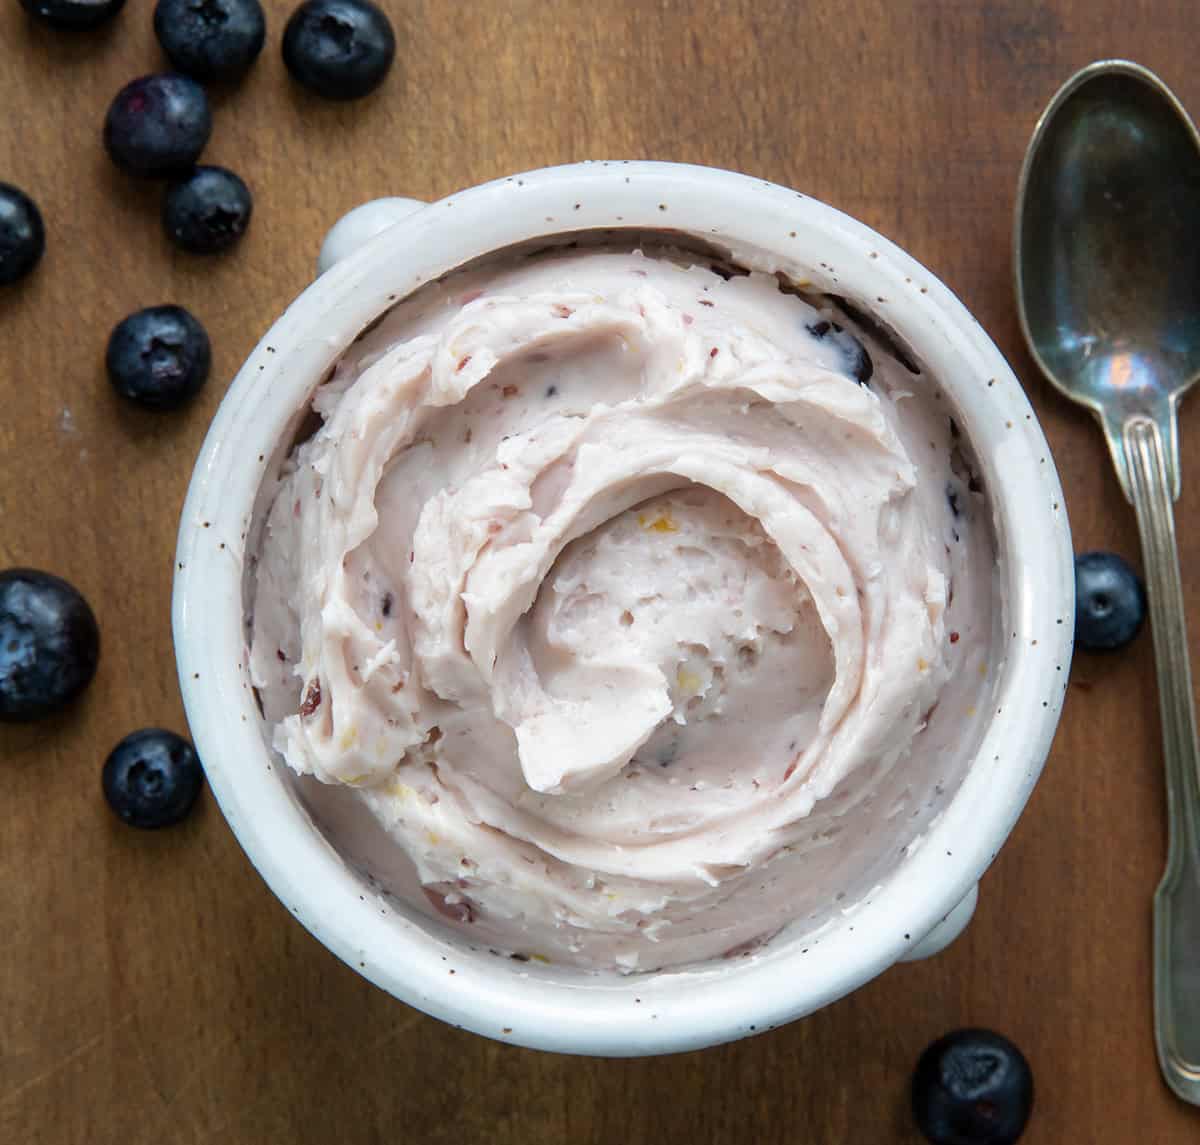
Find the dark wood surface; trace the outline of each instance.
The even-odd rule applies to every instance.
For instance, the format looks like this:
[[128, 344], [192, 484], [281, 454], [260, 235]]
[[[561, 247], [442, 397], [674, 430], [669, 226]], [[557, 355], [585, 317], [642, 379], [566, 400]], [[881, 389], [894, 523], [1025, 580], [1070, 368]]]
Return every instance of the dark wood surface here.
[[[102, 154], [99, 128], [108, 99], [129, 77], [161, 68], [147, 0], [134, 0], [102, 35], [68, 37], [31, 25], [14, 0], [0, 8], [0, 178], [24, 186], [44, 208], [48, 255], [27, 284], [0, 292], [0, 566], [35, 564], [75, 580], [97, 609], [105, 647], [98, 679], [74, 711], [38, 726], [0, 729], [0, 1142], [22, 1143], [385, 1142], [475, 1143], [917, 1143], [905, 1103], [911, 1064], [930, 1039], [964, 1023], [997, 1027], [1025, 1048], [1037, 1077], [1037, 1105], [1028, 1145], [1172, 1145], [1200, 1140], [1200, 1113], [1171, 1098], [1155, 1066], [1151, 1029], [1150, 897], [1162, 868], [1164, 799], [1150, 637], [1112, 658], [1077, 656], [1062, 731], [1028, 810], [984, 883], [977, 917], [963, 938], [940, 958], [893, 971], [805, 1022], [728, 1047], [649, 1061], [583, 1060], [512, 1049], [448, 1028], [390, 999], [338, 962], [289, 918], [245, 859], [208, 795], [188, 823], [165, 833], [137, 833], [116, 823], [99, 796], [99, 764], [122, 733], [150, 723], [184, 730], [168, 625], [175, 523], [195, 453], [225, 386], [269, 322], [307, 282], [324, 228], [358, 201], [389, 193], [431, 198], [512, 171], [583, 158], [655, 157], [725, 166], [793, 186], [845, 209], [905, 246], [961, 295], [1013, 362], [1042, 418], [1064, 480], [1077, 548], [1112, 548], [1138, 560], [1136, 532], [1095, 427], [1039, 380], [1020, 342], [1010, 288], [1010, 224], [1017, 170], [1036, 115], [1060, 82], [1090, 59], [1123, 54], [1153, 67], [1200, 111], [1192, 0], [959, 0], [484, 2], [384, 0], [399, 34], [398, 64], [380, 93], [354, 106], [323, 105], [289, 83], [277, 50], [289, 3], [270, 1], [268, 50], [243, 85], [215, 94], [216, 130], [207, 157], [239, 170], [257, 195], [252, 231], [237, 252], [211, 262], [173, 252], [157, 223], [158, 189], [121, 178]], [[134, 308], [167, 300], [188, 305], [209, 327], [215, 346], [214, 380], [182, 416], [153, 417], [119, 406], [103, 378], [102, 353], [110, 326]], [[1179, 508], [1186, 596], [1200, 593], [1200, 408], [1183, 411], [1184, 492]]]

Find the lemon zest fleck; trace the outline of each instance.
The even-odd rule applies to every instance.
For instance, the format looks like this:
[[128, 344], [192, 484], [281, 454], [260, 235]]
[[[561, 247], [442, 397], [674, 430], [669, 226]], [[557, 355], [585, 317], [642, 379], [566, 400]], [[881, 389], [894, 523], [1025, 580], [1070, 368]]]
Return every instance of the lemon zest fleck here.
[[655, 514], [652, 519], [649, 514], [642, 513], [638, 514], [638, 523], [644, 530], [662, 533], [673, 533], [678, 531], [678, 527], [668, 514], [664, 513]]

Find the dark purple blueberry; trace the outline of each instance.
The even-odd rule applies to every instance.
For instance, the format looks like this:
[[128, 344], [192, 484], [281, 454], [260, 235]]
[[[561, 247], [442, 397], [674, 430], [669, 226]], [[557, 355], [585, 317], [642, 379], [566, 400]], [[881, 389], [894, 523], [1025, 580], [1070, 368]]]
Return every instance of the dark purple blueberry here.
[[106, 354], [106, 365], [110, 381], [120, 395], [151, 410], [171, 410], [183, 405], [201, 389], [207, 379], [211, 364], [211, 346], [203, 326], [184, 308], [172, 305], [162, 305], [141, 310], [127, 317], [115, 327], [110, 337]]
[[252, 211], [252, 197], [249, 189], [240, 177], [225, 168], [213, 166], [198, 167], [186, 178], [171, 185], [165, 195], [162, 216], [164, 226], [170, 238], [180, 247], [190, 252], [204, 254], [224, 251], [237, 243], [248, 227]]
[[806, 327], [809, 333], [820, 341], [828, 341], [836, 347], [842, 356], [846, 373], [860, 384], [866, 385], [873, 375], [873, 362], [861, 341], [838, 323], [823, 319]]
[[23, 722], [38, 719], [57, 711], [81, 693], [95, 675], [99, 657], [99, 632], [95, 617], [83, 596], [71, 584], [52, 574], [25, 568], [15, 568], [0, 572], [0, 722]]
[[126, 0], [21, 0], [22, 6], [34, 17], [57, 28], [74, 29], [85, 29], [97, 26], [112, 18], [123, 6]]
[[1147, 608], [1146, 592], [1142, 583], [1132, 568], [1117, 554], [1105, 552], [1089, 552], [1075, 557], [1076, 594], [1075, 641], [1077, 646], [1087, 651], [1108, 651], [1123, 647], [1133, 639], [1143, 624]]
[[331, 100], [351, 100], [367, 95], [383, 81], [394, 59], [395, 37], [387, 16], [370, 0], [306, 0], [293, 13], [285, 29], [282, 47], [284, 62], [295, 80], [318, 95]]
[[919, 1059], [912, 1082], [912, 1106], [917, 1125], [932, 1145], [1013, 1145], [1023, 1133], [1034, 1103], [1032, 1070], [1018, 1048], [1001, 1035], [984, 1029], [964, 1029], [947, 1034], [928, 1047]]
[[160, 828], [175, 824], [186, 816], [194, 804], [203, 784], [203, 772], [198, 756], [190, 743], [175, 733], [163, 729], [149, 728], [133, 732], [121, 740], [107, 757], [102, 770], [102, 788], [107, 802], [120, 819], [131, 826], [147, 829]]
[[947, 482], [945, 489], [945, 495], [952, 515], [956, 520], [961, 516], [962, 508], [960, 502], [960, 490], [955, 482]]
[[103, 133], [105, 147], [115, 164], [128, 173], [144, 177], [162, 177], [185, 173], [196, 162], [210, 137], [212, 126], [212, 117], [204, 90], [196, 81], [184, 75], [166, 73], [142, 77], [131, 82], [116, 95], [107, 112]]
[[157, 38], [175, 70], [205, 82], [237, 77], [248, 70], [260, 53], [265, 39], [266, 23], [260, 0], [158, 0], [154, 13], [154, 27]]
[[45, 246], [44, 226], [40, 211], [32, 199], [17, 187], [0, 181], [0, 285], [10, 284], [27, 275], [36, 265], [42, 256]]

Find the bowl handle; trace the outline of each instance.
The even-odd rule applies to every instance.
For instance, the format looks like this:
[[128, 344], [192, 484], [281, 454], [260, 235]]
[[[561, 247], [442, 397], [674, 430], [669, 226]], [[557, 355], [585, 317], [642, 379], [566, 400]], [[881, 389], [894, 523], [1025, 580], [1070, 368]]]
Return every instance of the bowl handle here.
[[960, 935], [973, 915], [978, 900], [978, 884], [975, 884], [959, 903], [903, 956], [901, 961], [915, 961], [929, 957], [940, 952]]
[[378, 234], [427, 205], [424, 201], [399, 197], [386, 197], [367, 202], [352, 210], [340, 218], [327, 233], [317, 259], [317, 272], [318, 276], [365, 244]]

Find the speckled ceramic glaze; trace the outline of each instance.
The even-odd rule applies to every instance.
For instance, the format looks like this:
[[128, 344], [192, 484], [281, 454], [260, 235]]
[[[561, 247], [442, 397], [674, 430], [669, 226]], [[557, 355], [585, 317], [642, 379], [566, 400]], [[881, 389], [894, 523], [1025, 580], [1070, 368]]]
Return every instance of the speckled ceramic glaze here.
[[[984, 332], [952, 294], [920, 265], [869, 228], [797, 192], [725, 171], [657, 163], [594, 163], [544, 170], [490, 183], [426, 206], [407, 200], [384, 200], [352, 214], [331, 233], [321, 257], [324, 274], [295, 301], [246, 362], [217, 413], [196, 467], [182, 519], [177, 555], [174, 621], [180, 677], [192, 731], [222, 811], [250, 858], [287, 908], [338, 956], [396, 997], [450, 1022], [499, 1039], [552, 1050], [613, 1055], [651, 1054], [715, 1044], [800, 1017], [857, 987], [900, 959], [935, 952], [969, 920], [977, 883], [1019, 815], [1047, 755], [1065, 690], [1072, 629], [1073, 581], [1070, 540], [1059, 482], [1043, 436], [1016, 378]], [[938, 381], [970, 444], [992, 507], [1003, 629], [992, 698], [996, 709], [969, 765], [950, 783], [922, 773], [928, 798], [912, 813], [918, 826], [866, 831], [850, 845], [869, 849], [863, 892], [795, 923], [748, 957], [623, 978], [516, 960], [472, 944], [384, 894], [360, 823], [310, 785], [298, 784], [266, 746], [246, 666], [244, 559], [261, 512], [259, 489], [286, 449], [311, 392], [354, 338], [399, 299], [458, 266], [511, 246], [612, 229], [671, 232], [685, 245], [705, 243], [749, 268], [781, 272], [808, 289], [846, 297], [893, 329]]]

